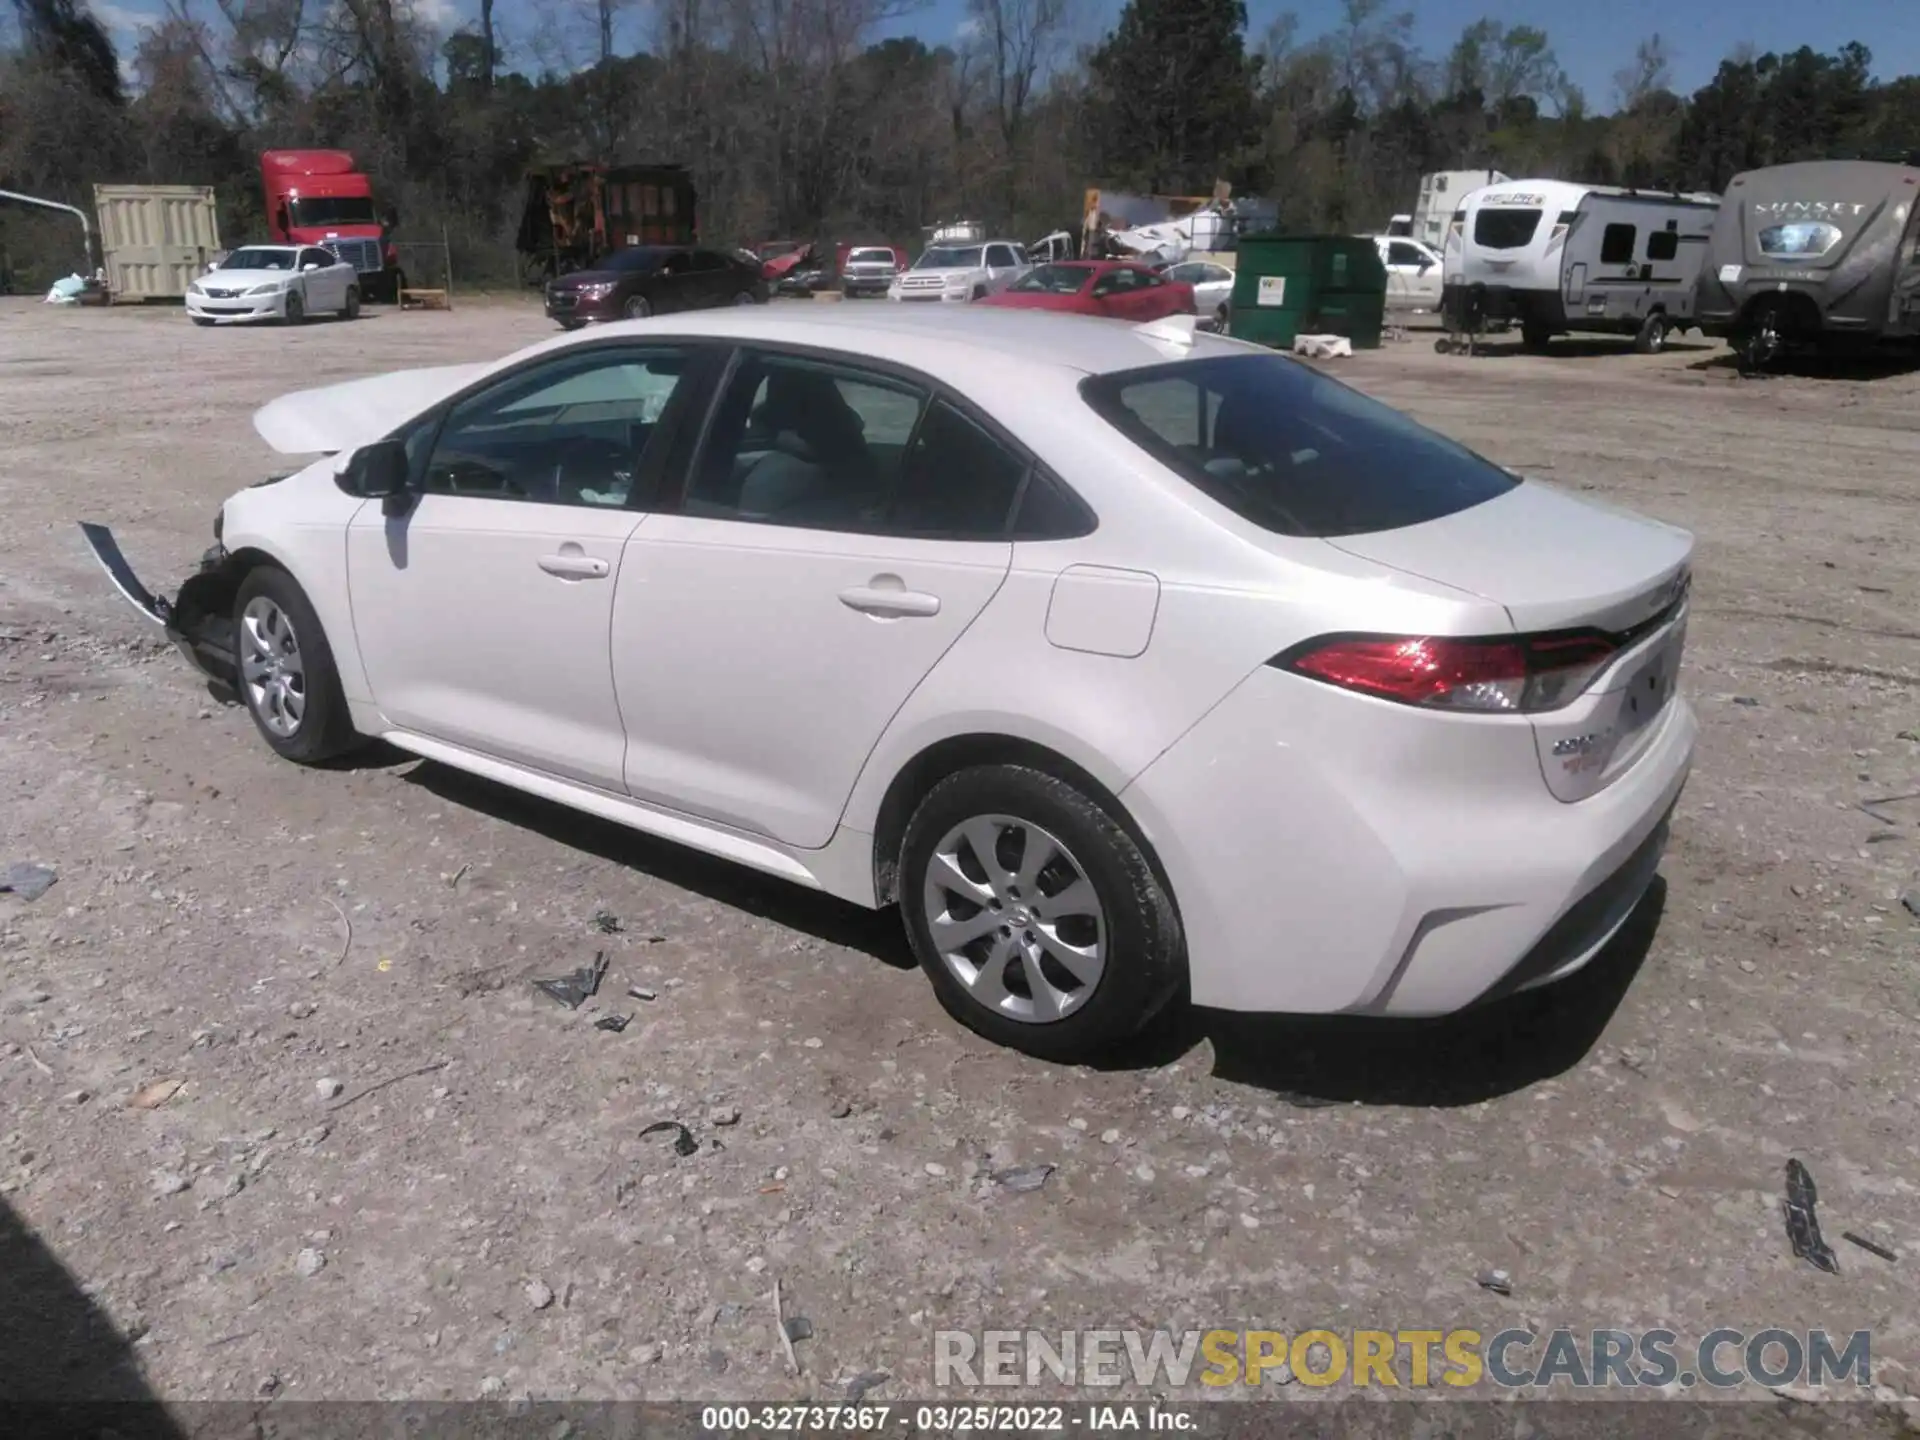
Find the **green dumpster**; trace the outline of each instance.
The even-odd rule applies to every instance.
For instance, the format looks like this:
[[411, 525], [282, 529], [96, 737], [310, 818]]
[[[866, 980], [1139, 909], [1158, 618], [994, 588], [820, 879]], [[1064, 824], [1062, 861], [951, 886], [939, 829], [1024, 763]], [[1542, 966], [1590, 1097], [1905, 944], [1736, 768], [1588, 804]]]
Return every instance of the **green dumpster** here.
[[1343, 235], [1245, 236], [1239, 242], [1229, 326], [1231, 336], [1287, 350], [1301, 334], [1332, 334], [1347, 337], [1356, 349], [1379, 347], [1383, 328], [1388, 278], [1372, 239]]

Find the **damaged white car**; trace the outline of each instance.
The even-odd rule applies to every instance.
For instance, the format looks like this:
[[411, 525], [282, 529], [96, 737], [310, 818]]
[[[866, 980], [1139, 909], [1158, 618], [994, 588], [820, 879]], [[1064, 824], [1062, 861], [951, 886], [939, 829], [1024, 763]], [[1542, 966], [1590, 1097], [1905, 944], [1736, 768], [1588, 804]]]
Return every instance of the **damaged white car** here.
[[312, 763], [371, 739], [870, 907], [898, 904], [919, 960], [951, 1014], [990, 1037], [1051, 1058], [1085, 1058], [1134, 1033], [1175, 995], [1234, 1010], [1432, 1015], [1569, 975], [1600, 951], [1650, 886], [1694, 748], [1695, 720], [1676, 690], [1688, 613], [1691, 536], [1512, 474], [1308, 366], [1173, 317], [1148, 324], [961, 305], [717, 310], [606, 325], [483, 364], [398, 373], [287, 397], [259, 410], [254, 425], [278, 451], [326, 457], [226, 501], [204, 567], [167, 603], [147, 594], [102, 526], [86, 536], [121, 590], [247, 707], [269, 747]]

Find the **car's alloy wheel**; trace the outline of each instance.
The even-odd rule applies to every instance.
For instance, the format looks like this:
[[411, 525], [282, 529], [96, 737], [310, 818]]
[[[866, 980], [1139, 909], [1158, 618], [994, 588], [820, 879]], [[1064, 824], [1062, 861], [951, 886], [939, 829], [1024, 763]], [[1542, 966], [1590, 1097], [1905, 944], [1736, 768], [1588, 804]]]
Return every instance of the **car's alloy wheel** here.
[[645, 298], [636, 296], [626, 302], [623, 313], [627, 319], [642, 319], [650, 317], [652, 313], [651, 305]]
[[1041, 825], [1007, 815], [985, 815], [953, 827], [937, 842], [924, 882], [923, 903], [932, 937], [946, 968], [976, 1003], [997, 1014], [1022, 1023], [1047, 1024], [1066, 1018], [1093, 994], [1105, 969], [1106, 918], [1095, 889], [1069, 848]]
[[361, 308], [361, 298], [359, 288], [351, 285], [347, 290], [342, 315], [346, 320], [353, 320], [358, 318]]
[[898, 861], [897, 895], [916, 955], [944, 1008], [963, 1024], [1002, 1044], [1048, 1059], [1074, 1061], [1094, 1058], [1140, 1030], [1179, 990], [1184, 971], [1184, 940], [1177, 912], [1138, 840], [1116, 812], [1056, 775], [1018, 764], [974, 766], [939, 781], [920, 803], [907, 826]]
[[757, 303], [753, 294], [748, 291], [737, 292], [734, 302], [735, 306], [748, 306]]
[[324, 629], [306, 596], [289, 574], [268, 564], [251, 570], [239, 586], [234, 613], [234, 659], [241, 697], [265, 742], [280, 756], [301, 763], [316, 763], [355, 747], [363, 739], [354, 731]]
[[242, 677], [251, 710], [270, 734], [289, 740], [297, 735], [305, 714], [307, 701], [306, 669], [297, 634], [289, 617], [274, 599], [262, 594], [249, 601], [242, 613], [239, 639]]
[[304, 319], [304, 307], [301, 298], [298, 294], [288, 294], [284, 302], [284, 322], [289, 325], [299, 325]]

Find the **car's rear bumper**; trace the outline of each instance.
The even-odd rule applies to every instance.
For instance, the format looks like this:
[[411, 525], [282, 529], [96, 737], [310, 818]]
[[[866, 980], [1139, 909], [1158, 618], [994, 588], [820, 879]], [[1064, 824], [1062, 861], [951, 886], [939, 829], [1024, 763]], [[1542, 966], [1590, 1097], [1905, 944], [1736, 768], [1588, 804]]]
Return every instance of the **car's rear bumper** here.
[[198, 672], [229, 699], [235, 695], [238, 683], [235, 637], [231, 612], [237, 579], [225, 550], [217, 545], [203, 555], [198, 572], [186, 582], [171, 603], [151, 594], [132, 571], [109, 528], [100, 524], [81, 523], [82, 536], [114, 586], [146, 620], [161, 626]]
[[284, 317], [285, 292], [263, 296], [245, 296], [228, 299], [215, 299], [189, 293], [185, 298], [185, 307], [189, 315], [195, 318], [212, 320], [219, 325], [274, 320]]
[[1542, 780], [1532, 727], [1520, 717], [1450, 715], [1396, 706], [1265, 669], [1250, 678], [1133, 782], [1121, 796], [1162, 859], [1187, 934], [1194, 1002], [1237, 1011], [1434, 1015], [1569, 974], [1591, 959], [1620, 928], [1654, 879], [1672, 810], [1689, 773], [1697, 726], [1684, 700], [1670, 701], [1637, 763], [1601, 792], [1572, 804], [1555, 799]]

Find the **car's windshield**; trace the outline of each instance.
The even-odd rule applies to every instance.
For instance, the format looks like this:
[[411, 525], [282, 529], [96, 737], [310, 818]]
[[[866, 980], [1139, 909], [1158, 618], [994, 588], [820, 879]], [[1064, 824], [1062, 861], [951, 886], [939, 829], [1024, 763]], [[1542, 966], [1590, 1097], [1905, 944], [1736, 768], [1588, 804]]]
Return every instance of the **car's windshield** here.
[[220, 268], [228, 270], [246, 270], [291, 271], [295, 269], [296, 251], [291, 249], [259, 248], [245, 248], [232, 252], [221, 263]]
[[292, 202], [292, 224], [304, 227], [332, 226], [346, 224], [377, 224], [374, 203], [370, 197], [301, 197]]
[[1484, 458], [1304, 364], [1278, 355], [1212, 357], [1091, 377], [1080, 386], [1092, 409], [1148, 452], [1240, 517], [1276, 533], [1303, 536], [1340, 536], [1395, 529], [1437, 519], [1504, 494], [1520, 481]]
[[865, 247], [852, 250], [849, 254], [847, 263], [893, 263], [894, 257], [892, 251], [884, 248]]
[[982, 262], [983, 246], [965, 247], [933, 247], [924, 252], [915, 265], [915, 269], [964, 269], [981, 268]]
[[1016, 282], [1010, 289], [1020, 292], [1066, 295], [1077, 294], [1085, 284], [1089, 274], [1084, 268], [1057, 264], [1042, 265]]

